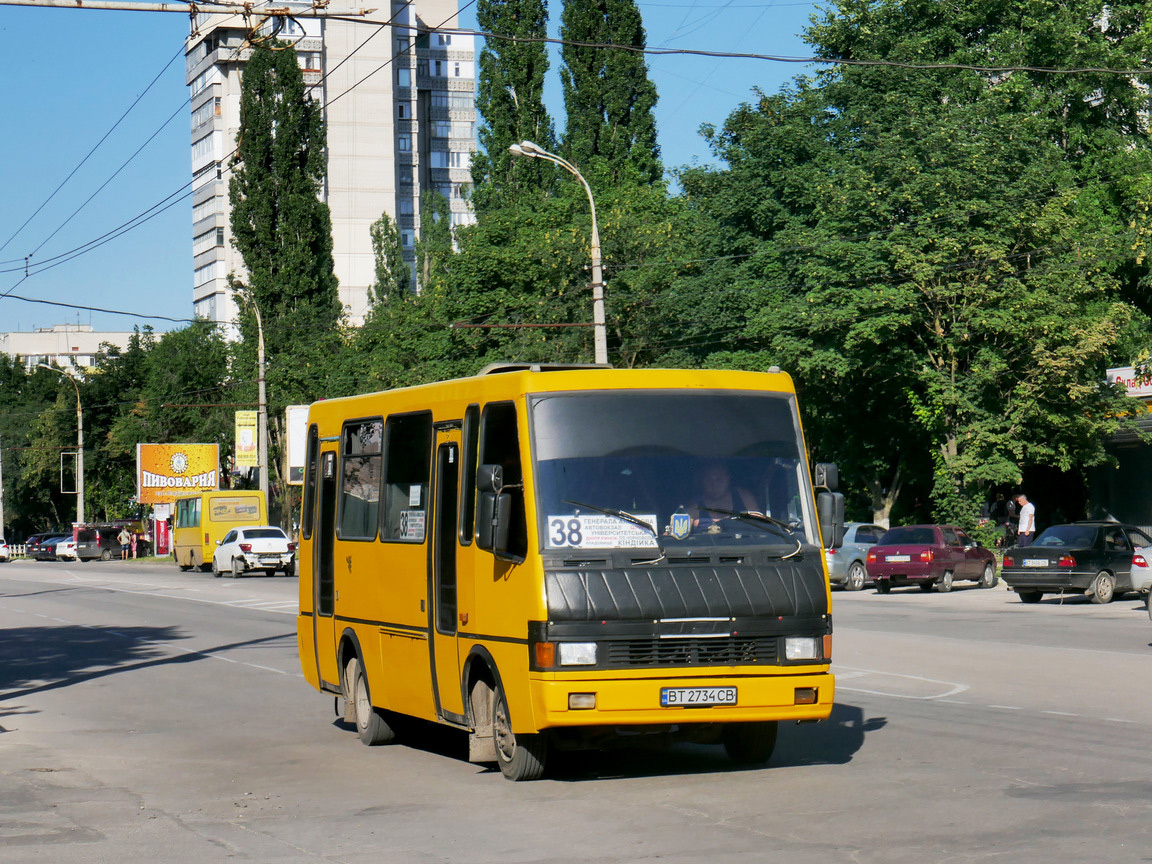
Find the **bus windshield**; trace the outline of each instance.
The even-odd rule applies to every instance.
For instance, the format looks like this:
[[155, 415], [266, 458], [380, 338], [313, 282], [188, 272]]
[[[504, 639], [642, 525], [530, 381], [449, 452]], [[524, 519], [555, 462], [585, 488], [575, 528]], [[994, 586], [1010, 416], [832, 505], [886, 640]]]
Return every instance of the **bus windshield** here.
[[[801, 454], [799, 424], [793, 395], [781, 393], [692, 391], [598, 391], [537, 395], [529, 397], [541, 549], [626, 548], [671, 549], [696, 545], [770, 545], [788, 551], [817, 542], [810, 486]], [[633, 517], [632, 521], [613, 514], [613, 510]]]

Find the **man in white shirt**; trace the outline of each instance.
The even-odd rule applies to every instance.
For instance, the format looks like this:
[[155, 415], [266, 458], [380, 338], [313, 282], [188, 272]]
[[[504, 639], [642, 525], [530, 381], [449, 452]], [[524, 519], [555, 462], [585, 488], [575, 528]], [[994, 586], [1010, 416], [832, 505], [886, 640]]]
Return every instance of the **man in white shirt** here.
[[1015, 497], [1020, 509], [1016, 545], [1020, 547], [1030, 546], [1035, 536], [1035, 506], [1029, 502], [1026, 494], [1020, 493]]

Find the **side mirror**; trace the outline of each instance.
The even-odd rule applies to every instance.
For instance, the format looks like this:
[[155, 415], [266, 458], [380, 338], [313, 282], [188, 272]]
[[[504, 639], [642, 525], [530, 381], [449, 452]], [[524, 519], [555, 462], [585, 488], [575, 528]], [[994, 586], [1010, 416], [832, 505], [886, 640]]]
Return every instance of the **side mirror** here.
[[477, 471], [476, 486], [481, 493], [500, 493], [503, 488], [503, 465], [490, 463], [480, 465]]
[[816, 463], [813, 474], [814, 486], [818, 488], [823, 488], [830, 492], [837, 492], [839, 483], [838, 466], [834, 463]]
[[[826, 542], [834, 544], [836, 538], [840, 536], [845, 520], [845, 501], [843, 493], [822, 491], [817, 494], [816, 499], [818, 520], [822, 539], [828, 538]], [[830, 545], [825, 548], [835, 548]]]
[[[507, 493], [499, 493], [492, 491], [481, 491], [479, 495], [478, 513], [476, 519], [476, 543], [479, 548], [500, 555], [506, 551], [508, 547], [511, 518], [511, 495]], [[498, 470], [500, 466], [492, 466]]]

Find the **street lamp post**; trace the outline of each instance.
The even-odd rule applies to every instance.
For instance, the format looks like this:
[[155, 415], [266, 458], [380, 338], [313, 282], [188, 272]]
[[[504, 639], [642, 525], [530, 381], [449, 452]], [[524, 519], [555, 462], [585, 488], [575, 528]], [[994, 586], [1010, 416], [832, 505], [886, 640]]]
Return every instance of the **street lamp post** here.
[[37, 364], [37, 366], [59, 374], [72, 383], [76, 391], [77, 409], [77, 498], [77, 512], [76, 521], [82, 525], [85, 521], [85, 507], [83, 426], [81, 401], [77, 382], [71, 375], [61, 370], [46, 364]]
[[607, 364], [606, 328], [600, 242], [594, 199], [590, 186], [584, 177], [574, 165], [557, 155], [549, 152], [530, 141], [523, 141], [508, 148], [513, 155], [542, 159], [560, 166], [576, 177], [583, 186], [589, 201], [592, 221], [591, 248], [593, 306], [594, 355], [595, 362], [599, 364]]
[[259, 488], [267, 503], [269, 490], [268, 469], [268, 444], [267, 407], [265, 373], [265, 346], [261, 314], [254, 297], [248, 292], [245, 297], [250, 303], [255, 315], [258, 331], [258, 472]]

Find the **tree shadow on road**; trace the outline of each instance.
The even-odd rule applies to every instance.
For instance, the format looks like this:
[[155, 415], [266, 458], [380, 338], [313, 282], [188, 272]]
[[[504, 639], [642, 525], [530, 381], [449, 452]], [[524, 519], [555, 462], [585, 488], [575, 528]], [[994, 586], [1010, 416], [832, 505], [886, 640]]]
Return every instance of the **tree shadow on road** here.
[[[108, 627], [64, 625], [57, 627], [28, 627], [4, 629], [0, 638], [0, 703], [9, 703], [15, 699], [107, 676], [156, 666], [200, 661], [210, 654], [283, 639], [283, 634], [184, 653], [172, 657], [173, 643], [189, 637], [175, 627]], [[23, 706], [0, 705], [0, 716], [23, 712]]]

